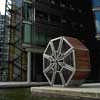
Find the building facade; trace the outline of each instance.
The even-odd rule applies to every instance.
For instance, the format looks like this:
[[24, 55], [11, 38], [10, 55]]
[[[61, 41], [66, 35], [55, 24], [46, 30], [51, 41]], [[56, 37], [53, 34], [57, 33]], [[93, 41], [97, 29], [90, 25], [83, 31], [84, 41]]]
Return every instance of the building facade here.
[[100, 51], [99, 35], [96, 33], [99, 33], [99, 29], [97, 25], [98, 21], [97, 20], [95, 24], [95, 19], [99, 19], [98, 14], [99, 8], [99, 4], [100, 4], [98, 0], [77, 0], [77, 2], [74, 0], [7, 0], [6, 3], [6, 11], [5, 16], [9, 16], [9, 20], [7, 25], [7, 17], [5, 17], [5, 33], [6, 33], [8, 29], [9, 35], [9, 40], [8, 42], [9, 48], [8, 67], [8, 76], [7, 81], [19, 81], [38, 82], [42, 82], [46, 81], [46, 80], [43, 74], [43, 66], [42, 56], [43, 52], [46, 47], [47, 44], [50, 39], [61, 36], [69, 36], [78, 38], [82, 43], [86, 45], [90, 52], [91, 70], [92, 68], [92, 70], [89, 77], [88, 76], [87, 82], [99, 82], [100, 80], [100, 65], [99, 61], [100, 55], [99, 51]]
[[[23, 46], [28, 53], [28, 58], [31, 59], [28, 63], [29, 70], [31, 70], [31, 74], [29, 75], [33, 81], [39, 81], [37, 80], [44, 81], [44, 77], [42, 72], [43, 68], [42, 63], [42, 54], [46, 46], [48, 41], [53, 38], [61, 36], [70, 36], [78, 38], [78, 39], [86, 45], [90, 50], [91, 46], [91, 43], [89, 42], [95, 40], [95, 29], [94, 18], [92, 10], [92, 1], [88, 0], [81, 0], [83, 1], [77, 0], [77, 2], [74, 0], [46, 0], [24, 0], [23, 5]], [[90, 80], [93, 80], [89, 78], [88, 80], [92, 81]], [[90, 78], [92, 74], [93, 73], [91, 73]], [[92, 57], [91, 53], [90, 54]], [[94, 79], [93, 81], [95, 81]]]
[[99, 29], [100, 25], [99, 22], [100, 24], [100, 1], [98, 0], [90, 0], [92, 3], [92, 7], [93, 15], [92, 13], [94, 24], [94, 32], [93, 30], [94, 34], [94, 37], [93, 35], [94, 39], [93, 37], [88, 44], [89, 49], [90, 51], [91, 63], [92, 69], [91, 73], [90, 80], [97, 82], [100, 82], [100, 66], [99, 68], [100, 64], [99, 60], [100, 58], [100, 51], [99, 53], [100, 49], [100, 29], [99, 31], [100, 27]]
[[8, 72], [7, 68], [8, 70], [8, 58], [9, 52], [8, 54], [9, 50], [9, 46], [5, 43], [7, 43], [9, 39], [8, 33], [5, 33], [4, 27], [5, 25], [5, 15], [0, 15], [0, 80], [5, 81], [7, 80]]
[[[4, 47], [8, 47], [8, 57], [5, 58], [7, 58], [6, 65], [7, 67], [6, 68], [8, 75], [7, 73], [7, 77], [5, 81], [5, 82], [12, 81], [26, 81], [27, 79], [27, 64], [26, 60], [27, 58], [25, 54], [26, 54], [26, 53], [22, 47], [22, 33], [21, 35], [22, 31], [22, 1], [20, 0], [6, 0], [5, 11], [4, 27], [4, 39], [3, 37], [4, 41], [3, 43], [5, 43]], [[3, 81], [2, 78], [0, 81]], [[5, 35], [6, 33], [8, 36]], [[4, 54], [3, 51], [2, 54]]]

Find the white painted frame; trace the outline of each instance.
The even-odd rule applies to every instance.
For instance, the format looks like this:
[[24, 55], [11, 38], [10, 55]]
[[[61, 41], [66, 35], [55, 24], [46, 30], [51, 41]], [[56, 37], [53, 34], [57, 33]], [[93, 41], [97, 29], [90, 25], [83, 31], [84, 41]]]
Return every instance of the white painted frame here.
[[[72, 78], [75, 73], [76, 69], [75, 55], [75, 51], [74, 48], [69, 42], [69, 40], [68, 42], [64, 36], [63, 36], [61, 37], [60, 37], [50, 40], [43, 54], [43, 72], [46, 78], [51, 86], [55, 86], [54, 81], [55, 81], [55, 77], [56, 73], [59, 73], [61, 79], [62, 85], [60, 86], [67, 86], [70, 82]], [[59, 61], [65, 59], [63, 58], [69, 55], [70, 55], [71, 52], [73, 55], [73, 67], [70, 65], [64, 63], [64, 60], [63, 62], [59, 62]], [[64, 68], [71, 71], [72, 73], [68, 79], [67, 82], [65, 82], [64, 77], [62, 73], [63, 72], [61, 72], [63, 68]], [[64, 40], [68, 46], [69, 44], [70, 48], [71, 49], [69, 49], [63, 54], [62, 55], [61, 50], [63, 43]], [[59, 45], [57, 50], [56, 51], [53, 43], [53, 42], [57, 40], [59, 40], [60, 38], [60, 41], [58, 45]], [[46, 73], [48, 73], [48, 71], [49, 71], [52, 70], [53, 72], [52, 79], [50, 80]], [[50, 55], [46, 54], [46, 50], [47, 51], [49, 46], [50, 46], [52, 51], [52, 55]], [[50, 65], [49, 66], [45, 66], [45, 59], [44, 61], [45, 58], [50, 61]], [[57, 60], [59, 65], [63, 67], [61, 68], [60, 71], [57, 71], [57, 62], [54, 60]], [[61, 55], [61, 59], [60, 60], [59, 55]], [[52, 60], [53, 64], [51, 62]]]

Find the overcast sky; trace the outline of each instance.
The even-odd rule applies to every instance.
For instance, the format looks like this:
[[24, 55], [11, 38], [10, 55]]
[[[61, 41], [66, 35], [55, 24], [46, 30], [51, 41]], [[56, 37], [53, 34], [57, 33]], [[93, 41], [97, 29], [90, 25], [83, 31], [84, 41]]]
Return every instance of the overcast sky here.
[[1, 14], [3, 14], [4, 16], [5, 10], [5, 0], [0, 0], [0, 10]]

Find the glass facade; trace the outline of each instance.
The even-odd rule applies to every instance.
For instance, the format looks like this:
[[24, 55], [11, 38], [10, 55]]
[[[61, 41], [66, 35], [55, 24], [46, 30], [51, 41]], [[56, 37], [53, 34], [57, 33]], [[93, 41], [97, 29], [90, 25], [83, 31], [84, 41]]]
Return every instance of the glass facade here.
[[45, 45], [47, 42], [47, 34], [44, 32], [35, 32], [33, 37], [32, 38], [32, 45]]
[[[40, 12], [37, 11], [32, 8], [32, 3], [25, 0], [23, 3], [23, 27], [24, 31], [23, 32], [23, 37], [24, 35], [23, 40], [24, 44], [37, 45], [45, 45], [47, 41], [47, 33], [46, 31], [47, 29], [43, 27], [42, 28], [43, 22], [48, 20], [48, 16], [44, 13]], [[34, 19], [36, 19], [33, 21], [32, 23], [32, 19]], [[32, 14], [33, 14], [33, 18], [32, 18]], [[35, 18], [34, 17], [35, 15]]]
[[31, 24], [26, 24], [22, 25], [24, 26], [24, 43], [31, 43], [31, 35], [32, 31], [31, 28]]
[[96, 35], [97, 40], [99, 37], [100, 39], [100, 0], [92, 0], [93, 12], [94, 12], [95, 22]]
[[[93, 7], [100, 7], [100, 0], [92, 0], [93, 3]], [[91, 0], [90, 0], [90, 1], [91, 1]]]
[[31, 44], [31, 40], [32, 28], [32, 4], [28, 2], [24, 1], [26, 2], [23, 2], [23, 34], [24, 38], [23, 36], [23, 42], [27, 44]]
[[96, 21], [95, 19], [96, 28], [96, 32], [99, 33], [100, 33], [100, 11], [95, 11], [95, 15]]
[[8, 67], [7, 69], [8, 65], [7, 63], [8, 59], [8, 53], [9, 51], [8, 48], [9, 50], [8, 45], [5, 44], [5, 42], [8, 42], [8, 32], [4, 33], [5, 29], [4, 31], [5, 26], [4, 28], [5, 15], [0, 15], [0, 70], [1, 68], [0, 75], [0, 81], [7, 81], [8, 77]]
[[32, 5], [30, 3], [24, 2], [23, 8], [24, 6], [23, 12], [23, 16], [25, 21], [27, 21], [31, 22], [32, 18]]
[[[22, 4], [23, 0], [6, 0], [5, 9], [5, 14], [3, 20], [2, 18], [3, 23], [1, 23], [3, 28], [1, 29], [3, 30], [2, 35], [0, 32], [0, 39], [3, 41], [0, 41], [0, 70], [1, 68], [0, 73], [0, 81], [8, 82], [9, 81], [26, 81], [26, 79], [24, 77], [28, 78], [25, 76], [27, 75], [26, 66], [27, 68], [26, 63], [28, 62], [24, 63], [26, 58], [26, 52], [23, 51], [22, 44], [22, 18], [23, 20], [22, 15]], [[25, 55], [24, 57], [22, 56]]]

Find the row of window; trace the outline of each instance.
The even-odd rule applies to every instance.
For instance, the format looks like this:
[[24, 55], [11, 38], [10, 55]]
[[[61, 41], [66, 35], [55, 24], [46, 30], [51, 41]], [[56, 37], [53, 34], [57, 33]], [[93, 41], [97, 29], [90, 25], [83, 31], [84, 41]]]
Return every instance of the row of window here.
[[[37, 20], [44, 21], [42, 20], [47, 21], [48, 21], [60, 23], [66, 23], [67, 21], [66, 17], [65, 19], [64, 16], [60, 17], [62, 16], [51, 15], [53, 14], [48, 14], [44, 12], [36, 10], [35, 11], [35, 17]], [[23, 11], [23, 18], [26, 22], [27, 21], [31, 22], [32, 20], [32, 12], [33, 14], [32, 9], [32, 5], [30, 3], [24, 2]], [[66, 1], [67, 0], [65, 0], [65, 1]]]
[[1, 24], [3, 24], [5, 22], [1, 20], [0, 23]]
[[63, 16], [61, 17], [62, 16], [58, 16], [51, 14], [50, 15], [46, 13], [40, 11], [36, 11], [36, 17], [35, 15], [36, 19], [36, 20], [41, 21], [45, 21], [50, 22], [54, 23], [52, 22], [61, 23], [67, 23], [67, 18]]
[[0, 15], [0, 21], [3, 21], [4, 23], [4, 17], [1, 17]]
[[71, 5], [71, 1], [69, 0], [35, 0], [38, 2], [44, 2], [45, 3], [46, 2], [55, 6], [60, 7], [67, 7]]
[[[36, 14], [35, 16], [36, 20], [41, 21], [47, 21], [61, 23], [66, 23], [67, 21], [67, 19], [63, 17], [62, 18], [59, 16], [53, 15], [49, 15], [46, 13], [40, 11], [36, 11], [35, 15]], [[31, 5], [30, 5], [27, 3], [26, 2], [24, 8], [23, 13], [23, 17], [25, 21], [27, 21], [31, 22], [32, 20], [32, 10]]]
[[2, 23], [0, 23], [0, 27], [4, 27], [4, 24]]

